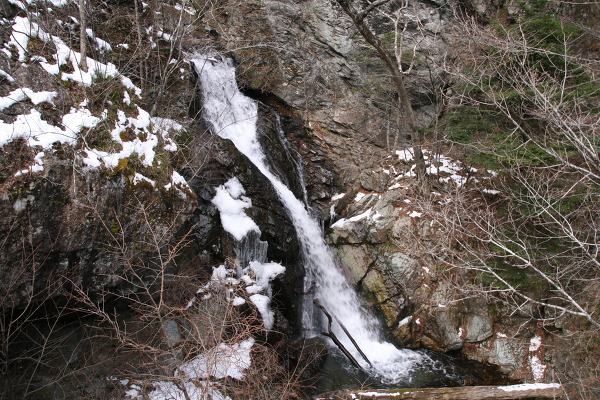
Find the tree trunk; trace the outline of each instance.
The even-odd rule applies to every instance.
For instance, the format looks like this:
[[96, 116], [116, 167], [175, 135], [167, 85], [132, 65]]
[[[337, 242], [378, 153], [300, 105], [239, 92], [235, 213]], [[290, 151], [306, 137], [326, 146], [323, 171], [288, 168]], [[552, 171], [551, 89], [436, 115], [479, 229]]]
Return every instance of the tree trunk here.
[[564, 392], [563, 387], [558, 384], [522, 384], [524, 385], [501, 386], [481, 386], [446, 388], [397, 389], [387, 390], [342, 390], [324, 393], [314, 397], [313, 400], [344, 400], [348, 399], [367, 400], [375, 399], [380, 400], [402, 400], [406, 399], [417, 400], [429, 400], [433, 399], [442, 400], [470, 400], [493, 399], [498, 400], [544, 398], [556, 399], [563, 398]]
[[84, 72], [88, 71], [86, 50], [87, 46], [87, 31], [86, 33], [87, 25], [87, 19], [85, 11], [85, 0], [78, 0], [79, 13], [80, 25], [80, 60], [79, 65], [80, 69]]
[[[413, 147], [415, 163], [416, 163], [416, 174], [419, 181], [423, 183], [426, 178], [425, 174], [426, 170], [421, 145], [421, 137], [416, 125], [416, 121], [410, 100], [408, 95], [400, 62], [385, 46], [363, 21], [367, 13], [374, 8], [365, 9], [362, 13], [357, 12], [351, 4], [349, 0], [336, 0], [343, 10], [352, 20], [355, 26], [367, 42], [375, 49], [390, 71], [393, 83], [397, 92], [400, 111], [402, 119], [402, 127], [405, 134], [410, 136]], [[386, 1], [379, 1], [379, 5], [384, 4]]]

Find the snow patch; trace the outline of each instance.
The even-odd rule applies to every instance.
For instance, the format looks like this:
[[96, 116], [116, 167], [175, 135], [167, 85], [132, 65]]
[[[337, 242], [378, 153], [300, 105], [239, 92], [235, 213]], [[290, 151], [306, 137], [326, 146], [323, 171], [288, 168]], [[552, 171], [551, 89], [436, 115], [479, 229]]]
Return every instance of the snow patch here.
[[30, 99], [33, 104], [37, 105], [43, 102], [47, 102], [54, 105], [53, 100], [57, 93], [48, 91], [36, 92], [28, 88], [19, 88], [11, 92], [6, 96], [0, 98], [0, 112], [7, 108], [17, 103], [26, 99]]
[[237, 177], [233, 177], [223, 185], [216, 188], [216, 194], [211, 202], [216, 206], [220, 213], [221, 221], [223, 228], [228, 232], [233, 235], [235, 239], [239, 241], [243, 239], [250, 231], [254, 231], [260, 234], [260, 230], [255, 222], [246, 214], [244, 210], [251, 207], [252, 203], [249, 198], [244, 196], [245, 191]]
[[397, 154], [399, 160], [406, 161], [412, 161], [414, 158], [414, 152], [412, 148], [408, 148], [403, 150], [397, 150], [396, 152], [396, 156]]
[[15, 172], [15, 176], [20, 176], [26, 173], [33, 173], [40, 172], [44, 170], [43, 163], [43, 158], [45, 154], [44, 152], [39, 152], [34, 158], [34, 164], [25, 169], [21, 170], [16, 173]]
[[270, 308], [271, 299], [268, 296], [256, 293], [250, 296], [249, 298], [256, 307], [262, 317], [264, 326], [266, 330], [271, 330], [273, 326], [274, 322], [274, 312]]
[[173, 171], [171, 177], [171, 182], [164, 186], [165, 190], [169, 190], [174, 187], [180, 197], [184, 199], [187, 198], [186, 192], [191, 192], [191, 189], [187, 183], [187, 182], [177, 171]]
[[212, 377], [219, 379], [229, 377], [240, 380], [244, 379], [244, 372], [251, 364], [251, 357], [250, 353], [255, 341], [252, 337], [241, 342], [230, 345], [222, 343], [206, 352], [197, 356], [190, 360], [181, 364], [175, 373], [175, 377], [186, 377], [189, 379], [204, 379]]
[[403, 395], [405, 393], [396, 393], [378, 392], [360, 392], [357, 394], [361, 396], [376, 397], [394, 397]]
[[53, 143], [58, 142], [72, 145], [76, 143], [76, 134], [80, 132], [82, 128], [91, 128], [97, 125], [101, 120], [91, 114], [89, 110], [82, 107], [79, 109], [72, 108], [69, 114], [64, 115], [62, 119], [64, 129], [50, 124], [42, 119], [39, 111], [32, 109], [29, 114], [24, 114], [18, 115], [15, 121], [11, 125], [0, 121], [0, 147], [15, 139], [21, 137], [27, 141], [29, 146], [41, 146], [48, 149]]
[[552, 388], [559, 389], [562, 385], [555, 383], [548, 384], [544, 383], [530, 383], [528, 384], [522, 384], [507, 386], [502, 386], [498, 387], [498, 388], [508, 392], [513, 391], [529, 390], [544, 389], [550, 389]]
[[[530, 366], [535, 383], [536, 382], [543, 381], [547, 367], [540, 358], [538, 354], [530, 354], [529, 357]], [[540, 335], [532, 337], [530, 341], [529, 352], [532, 353], [536, 352], [540, 350], [542, 345], [542, 339]]]
[[15, 79], [10, 75], [4, 71], [0, 69], [0, 76], [4, 77], [4, 78], [10, 82], [15, 82]]
[[410, 211], [412, 212], [407, 213], [408, 216], [412, 218], [417, 218], [422, 216], [423, 214], [423, 213], [415, 211]]
[[338, 193], [340, 194], [335, 194], [337, 195], [332, 196], [331, 201], [337, 201], [341, 199], [345, 196], [345, 193]]
[[485, 193], [495, 195], [495, 194], [499, 194], [502, 192], [498, 190], [488, 189], [482, 189], [481, 191]]
[[17, 199], [13, 205], [15, 212], [19, 212], [24, 210], [26, 208], [28, 204], [33, 202], [35, 198], [33, 195], [29, 195], [25, 198]]
[[[59, 75], [62, 80], [71, 80], [82, 84], [85, 86], [90, 86], [95, 78], [102, 77], [112, 77], [119, 78], [124, 86], [134, 91], [137, 96], [141, 99], [141, 89], [134, 85], [130, 79], [120, 74], [114, 64], [110, 63], [105, 64], [86, 56], [86, 63], [88, 67], [87, 73], [80, 69], [81, 54], [73, 50], [60, 38], [49, 34], [42, 30], [37, 23], [31, 22], [28, 18], [19, 16], [15, 18], [10, 39], [5, 45], [6, 50], [14, 47], [18, 53], [18, 60], [22, 62], [26, 61], [26, 53], [27, 45], [30, 39], [36, 37], [46, 42], [52, 42], [56, 48], [56, 52], [53, 56], [56, 63], [40, 62], [40, 65], [48, 72], [55, 75]], [[61, 72], [60, 67], [67, 64], [68, 62], [74, 71], [71, 73]]]
[[542, 344], [542, 338], [539, 336], [534, 336], [530, 341], [529, 351], [532, 352], [539, 350]]
[[344, 218], [342, 218], [331, 225], [331, 228], [341, 228], [345, 226], [345, 225], [349, 223], [353, 223], [359, 221], [363, 219], [368, 219], [370, 216], [372, 212], [372, 208], [369, 208], [369, 209], [362, 213], [348, 219]]
[[244, 298], [237, 296], [231, 300], [232, 304], [232, 305], [237, 307], [238, 306], [242, 305], [246, 303], [246, 301]]
[[200, 386], [196, 386], [193, 382], [186, 380], [180, 382], [185, 392], [176, 384], [170, 381], [159, 381], [151, 383], [155, 390], [148, 393], [147, 396], [148, 400], [187, 400], [188, 398], [192, 400], [202, 400], [206, 399], [217, 400], [231, 400], [230, 396], [225, 396], [216, 388], [216, 384], [212, 382], [199, 382]]
[[[263, 320], [264, 325], [266, 330], [271, 330], [274, 323], [274, 314], [270, 307], [272, 293], [272, 289], [270, 283], [275, 277], [285, 272], [285, 267], [277, 263], [263, 263], [256, 261], [251, 261], [248, 268], [243, 271], [247, 273], [241, 279], [245, 281], [247, 285], [245, 289], [247, 293], [252, 294], [249, 298], [251, 302], [255, 305]], [[247, 274], [252, 273], [254, 279]], [[266, 294], [259, 294], [262, 292]]]
[[135, 173], [135, 174], [132, 181], [133, 185], [137, 185], [143, 182], [145, 182], [149, 183], [153, 186], [155, 186], [156, 182], [155, 181], [150, 179], [139, 173]]

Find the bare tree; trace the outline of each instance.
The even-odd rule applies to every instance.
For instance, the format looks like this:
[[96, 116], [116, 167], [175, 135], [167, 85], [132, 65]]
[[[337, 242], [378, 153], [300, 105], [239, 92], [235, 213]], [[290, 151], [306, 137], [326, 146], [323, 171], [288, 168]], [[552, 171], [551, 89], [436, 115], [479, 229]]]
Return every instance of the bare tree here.
[[405, 74], [410, 72], [412, 65], [407, 71], [403, 71], [401, 63], [402, 54], [404, 50], [403, 35], [406, 29], [406, 23], [400, 28], [405, 5], [403, 5], [393, 14], [387, 14], [394, 24], [395, 33], [394, 40], [394, 47], [392, 51], [387, 47], [368, 24], [366, 20], [370, 13], [392, 0], [377, 0], [368, 2], [363, 8], [357, 9], [352, 0], [336, 0], [343, 10], [350, 18], [364, 39], [374, 48], [389, 70], [393, 84], [398, 96], [398, 102], [400, 113], [400, 120], [403, 133], [411, 137], [416, 165], [417, 178], [424, 184], [426, 173], [426, 168], [421, 146], [422, 135], [417, 128], [414, 112], [406, 89]]
[[[458, 91], [454, 101], [463, 106], [492, 110], [497, 116], [495, 129], [471, 143], [473, 150], [483, 152], [489, 160], [495, 158], [506, 174], [498, 181], [500, 191], [459, 192], [453, 201], [430, 209], [454, 240], [447, 249], [453, 255], [448, 264], [477, 272], [483, 280], [486, 293], [510, 304], [513, 310], [519, 310], [548, 323], [566, 314], [584, 319], [594, 329], [600, 329], [597, 288], [600, 281], [600, 221], [598, 217], [600, 185], [600, 121], [597, 114], [597, 101], [600, 95], [599, 64], [572, 51], [571, 43], [575, 37], [562, 22], [551, 25], [555, 30], [540, 38], [525, 23], [507, 27], [480, 26], [473, 20], [465, 20], [457, 33], [461, 39], [458, 60], [451, 71], [456, 79]], [[545, 289], [533, 295], [532, 288]]]
[[[110, 225], [102, 221], [110, 238], [105, 247], [121, 261], [123, 271], [121, 275], [123, 290], [101, 293], [101, 301], [79, 286], [73, 295], [79, 306], [77, 311], [95, 317], [99, 323], [94, 324], [98, 335], [112, 337], [122, 348], [121, 352], [131, 360], [129, 370], [120, 372], [149, 388], [163, 382], [171, 383], [171, 395], [176, 397], [195, 398], [189, 391], [200, 392], [207, 397], [217, 385], [208, 381], [211, 375], [216, 379], [223, 378], [223, 365], [244, 369], [244, 380], [228, 379], [217, 386], [221, 391], [246, 397], [276, 400], [294, 398], [300, 386], [299, 378], [303, 371], [288, 371], [273, 348], [254, 339], [265, 335], [265, 331], [256, 313], [246, 307], [238, 308], [231, 302], [234, 297], [244, 297], [249, 304], [248, 294], [233, 279], [211, 280], [212, 284], [206, 284], [207, 274], [199, 272], [208, 265], [193, 265], [193, 269], [173, 272], [181, 252], [189, 243], [192, 230], [176, 240], [171, 240], [175, 225], [163, 226], [155, 223], [150, 205], [139, 201], [128, 212], [140, 214], [139, 240], [131, 240], [130, 229], [121, 218], [116, 216], [116, 224]], [[134, 318], [123, 319], [118, 312], [108, 309], [104, 300], [115, 296], [128, 304]], [[234, 352], [227, 352], [228, 348], [248, 339], [252, 340], [252, 364], [247, 364]], [[155, 256], [148, 259], [142, 254], [149, 252]], [[200, 377], [186, 376], [192, 370]], [[200, 367], [194, 365], [194, 359], [199, 360]]]

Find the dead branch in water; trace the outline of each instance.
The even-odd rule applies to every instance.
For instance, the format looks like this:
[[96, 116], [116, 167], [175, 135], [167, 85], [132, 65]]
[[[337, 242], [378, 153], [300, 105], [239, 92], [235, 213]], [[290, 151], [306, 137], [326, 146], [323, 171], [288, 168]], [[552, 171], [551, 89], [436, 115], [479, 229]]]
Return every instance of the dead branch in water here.
[[[321, 334], [330, 338], [331, 338], [338, 347], [350, 361], [350, 362], [358, 368], [364, 371], [364, 369], [357, 361], [341, 342], [333, 332], [332, 327], [333, 318], [319, 301], [318, 299], [314, 299], [313, 302], [319, 309], [321, 309], [326, 316], [328, 320], [328, 332], [322, 332]], [[340, 326], [365, 360], [372, 366], [371, 362], [370, 362], [366, 356], [359, 347], [356, 342], [344, 326], [336, 319], [336, 320]]]

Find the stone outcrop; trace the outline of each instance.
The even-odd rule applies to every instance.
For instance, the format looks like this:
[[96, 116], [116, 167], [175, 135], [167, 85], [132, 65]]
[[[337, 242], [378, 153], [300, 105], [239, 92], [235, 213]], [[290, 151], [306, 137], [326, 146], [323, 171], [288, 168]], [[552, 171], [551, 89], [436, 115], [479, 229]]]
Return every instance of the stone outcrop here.
[[328, 230], [327, 239], [337, 253], [341, 266], [345, 269], [367, 302], [382, 319], [391, 337], [401, 345], [415, 348], [422, 347], [446, 352], [459, 350], [470, 358], [497, 365], [512, 378], [533, 381], [543, 381], [546, 367], [544, 336], [525, 316], [498, 318], [502, 311], [493, 309], [498, 306], [487, 302], [484, 297], [465, 296], [459, 285], [469, 278], [458, 271], [451, 271], [444, 266], [438, 244], [445, 233], [439, 231], [438, 226], [419, 212], [415, 211], [404, 189], [393, 189], [378, 193], [361, 194], [351, 202], [343, 218], [337, 220]]
[[[44, 175], [27, 176], [11, 183], [12, 190], [3, 189], [0, 230], [3, 238], [1, 255], [2, 259], [1, 275], [3, 284], [0, 293], [5, 300], [4, 306], [23, 306], [33, 299], [41, 300], [49, 296], [64, 294], [77, 287], [94, 292], [128, 287], [125, 277], [133, 265], [127, 261], [136, 258], [140, 266], [153, 264], [160, 268], [161, 264], [157, 259], [159, 253], [184, 233], [179, 228], [191, 216], [196, 204], [196, 196], [190, 191], [181, 197], [176, 191], [161, 190], [133, 181], [133, 176], [126, 173], [104, 174], [100, 172], [82, 172], [81, 166], [70, 160], [62, 159], [58, 156], [46, 156]], [[140, 242], [157, 244], [143, 249], [133, 245]], [[149, 274], [152, 268], [141, 267], [139, 274]], [[152, 237], [160, 239], [160, 243], [153, 242]]]

